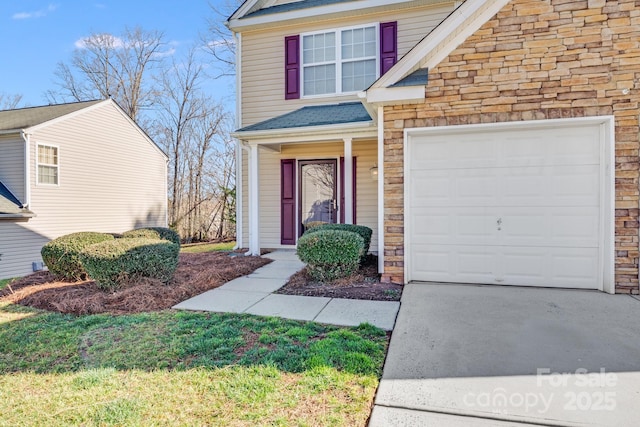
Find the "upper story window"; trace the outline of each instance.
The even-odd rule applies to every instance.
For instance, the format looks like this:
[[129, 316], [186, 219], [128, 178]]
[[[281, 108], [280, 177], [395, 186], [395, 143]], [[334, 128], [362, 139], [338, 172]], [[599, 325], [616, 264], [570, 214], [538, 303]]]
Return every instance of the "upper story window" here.
[[37, 145], [37, 184], [47, 184], [58, 185], [59, 181], [59, 162], [58, 147], [45, 145]]
[[303, 96], [309, 96], [355, 92], [369, 87], [378, 77], [378, 34], [377, 25], [370, 25], [361, 27], [347, 28], [318, 33], [302, 34], [302, 76]]

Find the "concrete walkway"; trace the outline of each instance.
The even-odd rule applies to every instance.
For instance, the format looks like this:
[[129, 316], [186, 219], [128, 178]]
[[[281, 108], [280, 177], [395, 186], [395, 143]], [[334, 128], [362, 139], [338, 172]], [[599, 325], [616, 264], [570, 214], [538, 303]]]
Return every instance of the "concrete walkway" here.
[[640, 330], [637, 325], [640, 314], [640, 300], [624, 295], [610, 295], [595, 291], [445, 284], [428, 284], [409, 284], [403, 289], [402, 306], [392, 336], [369, 427], [404, 426], [582, 426], [633, 427], [640, 426]]
[[288, 282], [289, 277], [301, 269], [304, 265], [297, 257], [294, 251], [277, 250], [264, 256], [274, 261], [256, 270], [251, 274], [233, 280], [215, 289], [206, 292], [176, 305], [173, 309], [220, 312], [245, 313], [256, 315], [277, 317], [344, 326], [357, 326], [362, 323], [366, 322], [388, 331], [393, 329], [400, 304], [400, 302], [359, 300], [273, 294]]

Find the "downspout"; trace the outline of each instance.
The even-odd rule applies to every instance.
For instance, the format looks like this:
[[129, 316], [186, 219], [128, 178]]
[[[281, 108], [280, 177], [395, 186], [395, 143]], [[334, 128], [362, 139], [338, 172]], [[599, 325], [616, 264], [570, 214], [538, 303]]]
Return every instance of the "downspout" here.
[[30, 167], [30, 149], [31, 145], [30, 140], [30, 134], [28, 134], [22, 129], [21, 135], [25, 142], [24, 168], [25, 173], [24, 184], [25, 186], [23, 207], [28, 208], [30, 207], [31, 195], [31, 190]]

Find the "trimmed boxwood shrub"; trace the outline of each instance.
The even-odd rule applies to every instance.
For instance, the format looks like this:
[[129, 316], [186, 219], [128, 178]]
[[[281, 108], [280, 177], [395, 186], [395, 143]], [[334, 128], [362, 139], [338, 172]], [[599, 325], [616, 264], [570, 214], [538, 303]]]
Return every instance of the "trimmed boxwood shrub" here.
[[300, 259], [307, 264], [307, 270], [311, 277], [320, 281], [329, 281], [348, 276], [357, 270], [364, 250], [364, 239], [359, 235], [349, 231], [325, 229], [305, 234], [298, 239], [297, 252]]
[[366, 256], [369, 251], [372, 234], [372, 229], [368, 227], [360, 225], [348, 224], [322, 224], [307, 230], [306, 233], [313, 233], [322, 230], [339, 230], [352, 232], [356, 233], [362, 237], [364, 241], [364, 251], [361, 260], [363, 262]]
[[162, 227], [149, 227], [145, 228], [141, 228], [128, 231], [122, 234], [122, 238], [146, 238], [153, 239], [168, 240], [179, 245], [180, 245], [180, 237], [177, 232], [168, 228]]
[[41, 250], [41, 255], [43, 260], [49, 271], [59, 278], [66, 280], [77, 280], [86, 278], [87, 273], [81, 263], [79, 256], [80, 251], [86, 247], [94, 244], [115, 239], [111, 234], [92, 232], [78, 232], [59, 237], [45, 244]]
[[124, 238], [95, 244], [85, 248], [80, 254], [81, 261], [86, 270], [102, 290], [112, 290], [116, 289], [125, 282], [142, 277], [149, 277], [159, 279], [166, 283], [172, 278], [178, 263], [179, 245], [167, 240], [163, 240], [143, 238]]
[[311, 229], [315, 228], [319, 226], [328, 224], [327, 222], [321, 221], [311, 221], [304, 223], [304, 228], [305, 232]]

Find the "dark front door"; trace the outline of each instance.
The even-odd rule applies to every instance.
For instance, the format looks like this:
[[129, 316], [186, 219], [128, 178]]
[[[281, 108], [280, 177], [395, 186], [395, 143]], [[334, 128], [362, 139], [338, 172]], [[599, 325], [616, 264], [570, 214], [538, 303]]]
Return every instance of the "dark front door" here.
[[306, 223], [313, 222], [337, 223], [337, 214], [338, 210], [337, 201], [337, 160], [333, 159], [329, 160], [299, 161], [299, 232], [300, 236], [304, 231]]

